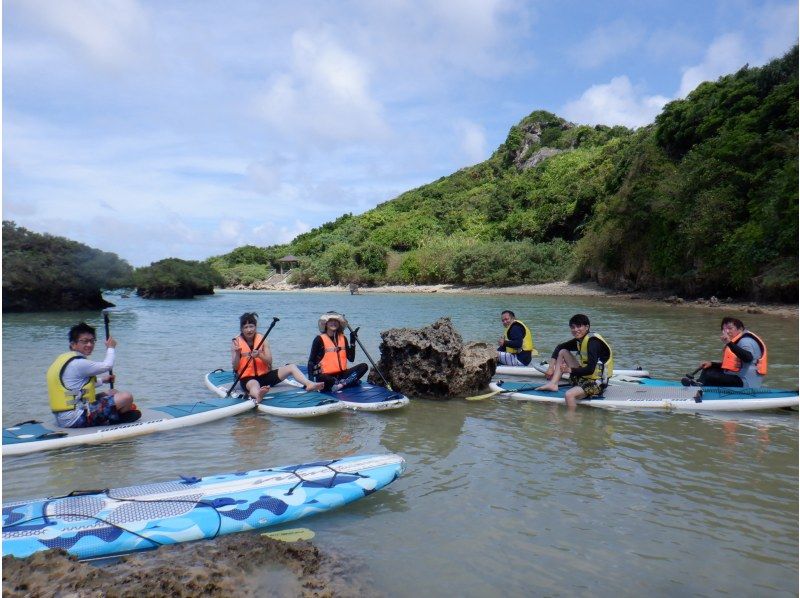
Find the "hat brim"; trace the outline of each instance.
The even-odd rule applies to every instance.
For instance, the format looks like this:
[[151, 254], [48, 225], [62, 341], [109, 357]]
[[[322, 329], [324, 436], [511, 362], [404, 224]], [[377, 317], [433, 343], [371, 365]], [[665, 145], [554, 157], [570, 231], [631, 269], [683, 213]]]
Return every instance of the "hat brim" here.
[[342, 329], [347, 328], [348, 324], [346, 319], [340, 315], [336, 314], [323, 314], [318, 321], [318, 327], [320, 332], [323, 333], [326, 331], [326, 326], [328, 321], [333, 320], [337, 320], [340, 324]]

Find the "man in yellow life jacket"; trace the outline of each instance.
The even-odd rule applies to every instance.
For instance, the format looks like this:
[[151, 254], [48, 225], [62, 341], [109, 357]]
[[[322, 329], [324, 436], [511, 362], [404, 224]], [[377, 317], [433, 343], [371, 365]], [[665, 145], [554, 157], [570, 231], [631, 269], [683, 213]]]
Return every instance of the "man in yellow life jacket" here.
[[[565, 394], [566, 403], [571, 409], [575, 407], [578, 400], [600, 395], [605, 388], [608, 379], [613, 373], [613, 352], [610, 345], [600, 334], [590, 332], [590, 320], [585, 314], [575, 314], [568, 322], [573, 339], [560, 344], [553, 350], [546, 375], [549, 381], [536, 389], [547, 391], [558, 391], [558, 384], [564, 372], [569, 374], [569, 381], [573, 386]], [[577, 359], [571, 352], [577, 352]]]
[[[103, 362], [92, 361], [87, 358], [92, 354], [96, 341], [95, 328], [82, 321], [70, 329], [68, 337], [70, 351], [63, 353], [57, 357], [48, 369], [46, 376], [51, 409], [54, 414], [58, 427], [75, 428], [133, 422], [141, 417], [141, 412], [137, 410], [133, 402], [133, 395], [129, 392], [111, 388], [108, 392], [97, 392], [98, 376], [111, 371], [114, 365], [116, 340], [110, 336], [106, 341], [106, 354]], [[100, 383], [113, 382], [113, 375], [103, 376]]]
[[351, 331], [349, 344], [343, 330], [348, 324], [344, 317], [336, 312], [328, 312], [321, 315], [318, 321], [319, 335], [315, 337], [311, 347], [308, 363], [309, 374], [317, 381], [324, 383], [326, 391], [338, 392], [344, 388], [358, 385], [360, 380], [368, 372], [368, 366], [364, 363], [360, 363], [348, 369], [347, 362], [355, 360], [355, 344], [357, 340], [358, 328]]
[[513, 311], [505, 310], [501, 314], [501, 321], [505, 329], [504, 336], [500, 338], [497, 350], [497, 362], [502, 365], [515, 366], [528, 366], [531, 362], [533, 356], [539, 354], [534, 345], [532, 334], [529, 328], [521, 321], [516, 319]]
[[[768, 360], [767, 346], [761, 338], [747, 329], [741, 320], [730, 317], [722, 318], [720, 339], [724, 345], [722, 362], [703, 361], [700, 365], [702, 371], [699, 377], [699, 383], [706, 386], [742, 387], [759, 388], [767, 372]], [[681, 380], [684, 385], [692, 385], [692, 380], [688, 377]]]
[[268, 393], [271, 387], [292, 376], [305, 387], [306, 391], [317, 391], [322, 389], [323, 385], [315, 383], [306, 378], [296, 364], [291, 363], [272, 370], [272, 353], [268, 342], [262, 335], [257, 333], [257, 313], [248, 312], [240, 315], [240, 334], [232, 339], [231, 351], [232, 367], [236, 375], [240, 376], [239, 380], [240, 386], [256, 403], [260, 403]]

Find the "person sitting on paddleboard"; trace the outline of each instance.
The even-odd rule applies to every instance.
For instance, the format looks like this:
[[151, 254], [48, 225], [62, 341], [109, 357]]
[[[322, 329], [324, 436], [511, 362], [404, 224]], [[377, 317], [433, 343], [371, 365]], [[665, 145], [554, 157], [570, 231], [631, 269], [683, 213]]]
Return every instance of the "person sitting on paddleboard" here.
[[108, 392], [96, 392], [98, 384], [114, 382], [113, 373], [98, 380], [100, 375], [111, 371], [114, 366], [116, 341], [113, 337], [109, 336], [105, 343], [107, 348], [104, 361], [99, 362], [88, 360], [95, 347], [96, 339], [96, 329], [83, 321], [69, 329], [68, 338], [70, 351], [63, 353], [57, 357], [48, 369], [46, 376], [51, 409], [54, 414], [58, 426], [66, 428], [76, 428], [134, 422], [141, 417], [141, 412], [136, 410], [132, 393], [111, 388]]
[[244, 313], [240, 318], [240, 335], [232, 339], [231, 351], [232, 365], [234, 371], [240, 378], [240, 387], [257, 403], [261, 402], [272, 386], [284, 380], [291, 375], [304, 386], [307, 391], [320, 391], [324, 385], [309, 381], [295, 364], [291, 363], [272, 370], [272, 353], [268, 342], [262, 335], [257, 333], [257, 313]]
[[312, 343], [308, 364], [308, 371], [315, 380], [324, 383], [326, 391], [338, 392], [341, 388], [356, 386], [369, 369], [365, 363], [359, 363], [351, 368], [347, 368], [347, 362], [355, 360], [355, 344], [357, 340], [358, 328], [351, 331], [349, 344], [342, 329], [348, 326], [347, 322], [343, 316], [334, 312], [328, 312], [320, 316], [318, 322], [319, 334]]
[[[559, 381], [564, 373], [570, 374], [569, 381], [572, 386], [564, 396], [568, 407], [574, 407], [577, 400], [600, 395], [605, 388], [607, 379], [613, 374], [613, 351], [607, 341], [598, 334], [590, 332], [590, 320], [585, 314], [575, 314], [568, 322], [573, 339], [560, 344], [553, 350], [546, 375], [548, 382], [536, 390], [557, 391]], [[578, 359], [573, 355], [573, 351], [578, 353]]]
[[521, 321], [516, 319], [513, 311], [506, 310], [501, 313], [501, 321], [505, 329], [504, 336], [500, 338], [497, 350], [497, 362], [502, 365], [515, 366], [529, 366], [533, 355], [539, 354], [534, 345], [530, 329]]
[[[710, 386], [737, 387], [757, 388], [761, 387], [763, 379], [767, 372], [767, 347], [762, 339], [747, 329], [741, 320], [730, 317], [722, 318], [720, 339], [725, 346], [723, 350], [723, 357], [721, 362], [704, 361], [699, 365], [702, 370], [698, 382], [703, 385]], [[688, 376], [680, 381], [685, 385], [694, 385], [694, 381]]]

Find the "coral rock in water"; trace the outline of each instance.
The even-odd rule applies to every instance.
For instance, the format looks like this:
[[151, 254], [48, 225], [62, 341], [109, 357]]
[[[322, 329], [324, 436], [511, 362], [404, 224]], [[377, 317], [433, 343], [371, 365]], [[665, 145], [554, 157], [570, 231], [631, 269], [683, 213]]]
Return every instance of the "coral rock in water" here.
[[[475, 391], [486, 388], [496, 368], [495, 360], [496, 350], [485, 343], [476, 342], [464, 343], [461, 336], [447, 317], [443, 317], [432, 324], [421, 329], [398, 328], [390, 329], [381, 333], [382, 342], [380, 346], [381, 357], [377, 365], [394, 390], [413, 397], [436, 398], [447, 398], [467, 395]], [[373, 369], [369, 376], [369, 381], [376, 384], [382, 384], [381, 376]]]

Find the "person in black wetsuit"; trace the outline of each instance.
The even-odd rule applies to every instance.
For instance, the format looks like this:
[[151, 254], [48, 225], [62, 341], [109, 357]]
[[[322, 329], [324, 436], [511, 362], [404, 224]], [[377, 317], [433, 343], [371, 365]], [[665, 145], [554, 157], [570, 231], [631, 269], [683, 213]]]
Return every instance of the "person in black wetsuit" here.
[[340, 314], [333, 312], [328, 312], [320, 317], [318, 323], [320, 333], [312, 343], [308, 363], [308, 371], [313, 380], [324, 383], [324, 390], [336, 392], [344, 388], [358, 385], [360, 380], [368, 372], [368, 366], [364, 363], [359, 363], [351, 368], [347, 368], [347, 362], [355, 360], [355, 345], [357, 338], [358, 328], [351, 331], [349, 344], [342, 329], [347, 326], [347, 321]]
[[[598, 334], [590, 332], [590, 320], [585, 314], [576, 314], [568, 322], [573, 339], [560, 344], [553, 350], [546, 375], [549, 381], [536, 389], [547, 391], [558, 391], [558, 385], [563, 373], [569, 374], [569, 381], [573, 386], [565, 394], [566, 403], [571, 408], [575, 407], [577, 400], [600, 395], [605, 387], [605, 380], [613, 374], [613, 352], [607, 341]], [[578, 352], [578, 359], [571, 352]]]

